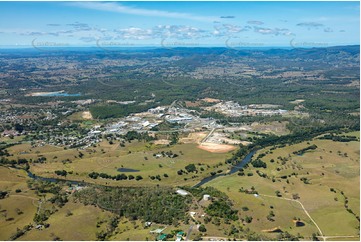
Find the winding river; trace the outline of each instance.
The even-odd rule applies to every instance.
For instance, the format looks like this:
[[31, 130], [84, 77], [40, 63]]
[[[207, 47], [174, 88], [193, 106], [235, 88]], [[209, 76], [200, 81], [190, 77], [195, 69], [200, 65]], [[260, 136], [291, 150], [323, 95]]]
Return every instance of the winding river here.
[[[213, 180], [218, 177], [229, 175], [233, 174], [237, 172], [247, 164], [251, 161], [251, 159], [256, 152], [258, 150], [253, 150], [242, 159], [242, 161], [233, 166], [229, 172], [225, 174], [218, 174], [211, 176], [207, 177], [203, 179], [195, 185], [192, 187], [199, 187]], [[35, 180], [40, 180], [50, 182], [65, 182], [69, 183], [73, 185], [82, 185], [93, 184], [87, 182], [63, 179], [55, 178], [49, 178], [38, 176], [29, 171], [26, 171], [28, 176], [29, 177]]]
[[213, 180], [218, 177], [229, 175], [233, 174], [239, 171], [239, 169], [243, 168], [245, 165], [251, 161], [251, 159], [256, 152], [258, 150], [253, 150], [242, 159], [242, 161], [233, 166], [229, 172], [225, 174], [218, 174], [211, 176], [205, 178], [195, 185], [192, 187], [199, 187]]

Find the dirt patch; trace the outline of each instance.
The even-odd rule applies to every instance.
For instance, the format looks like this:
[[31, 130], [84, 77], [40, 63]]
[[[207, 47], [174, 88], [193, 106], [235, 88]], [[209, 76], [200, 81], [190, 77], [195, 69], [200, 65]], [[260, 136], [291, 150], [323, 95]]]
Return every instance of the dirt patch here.
[[156, 145], [167, 145], [171, 142], [170, 141], [165, 139], [161, 139], [159, 140], [155, 140], [154, 143]]
[[279, 228], [281, 227], [274, 227], [276, 228], [262, 230], [262, 232], [271, 233], [277, 233], [284, 232]]
[[91, 113], [89, 112], [91, 111], [84, 111], [82, 114], [82, 118], [88, 120], [92, 120], [93, 118]]
[[298, 99], [293, 101], [289, 102], [292, 104], [299, 104], [305, 101], [306, 100], [301, 99]]
[[34, 116], [30, 115], [22, 115], [17, 117], [20, 119], [34, 119]]
[[201, 102], [199, 101], [192, 102], [190, 101], [185, 101], [186, 106], [189, 107], [197, 107], [201, 106]]
[[210, 103], [217, 103], [221, 101], [222, 100], [211, 98], [205, 98], [200, 100]]
[[289, 132], [286, 125], [287, 125], [288, 122], [283, 122], [279, 123], [278, 121], [273, 121], [275, 122], [263, 123], [255, 122], [251, 124], [253, 131], [264, 133], [272, 133], [278, 135], [284, 135], [289, 133]]
[[193, 132], [195, 133], [190, 133], [188, 136], [188, 137], [181, 138], [180, 141], [182, 143], [195, 143], [200, 144], [203, 139], [207, 136], [207, 133], [205, 132]]
[[205, 142], [207, 143], [202, 143], [201, 145], [197, 146], [198, 148], [214, 153], [225, 153], [236, 149], [236, 147], [231, 145], [219, 144], [213, 143], [209, 143]]
[[241, 144], [245, 146], [249, 146], [248, 145], [252, 144], [252, 142], [246, 141], [240, 141], [240, 145]]

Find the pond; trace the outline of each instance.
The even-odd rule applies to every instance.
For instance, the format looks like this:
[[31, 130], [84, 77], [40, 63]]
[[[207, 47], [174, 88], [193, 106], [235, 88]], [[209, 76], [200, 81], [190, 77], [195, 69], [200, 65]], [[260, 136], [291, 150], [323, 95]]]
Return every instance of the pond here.
[[81, 94], [79, 93], [70, 94], [65, 92], [52, 92], [50, 93], [45, 93], [38, 96], [42, 96], [53, 97], [58, 96], [62, 97], [73, 96], [81, 96]]
[[117, 171], [120, 172], [139, 172], [140, 170], [133, 169], [127, 168], [118, 168]]

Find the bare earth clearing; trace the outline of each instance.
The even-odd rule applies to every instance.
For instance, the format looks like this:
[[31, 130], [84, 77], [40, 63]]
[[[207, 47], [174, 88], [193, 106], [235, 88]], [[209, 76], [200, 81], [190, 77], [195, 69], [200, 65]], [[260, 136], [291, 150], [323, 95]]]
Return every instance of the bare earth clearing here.
[[237, 148], [231, 145], [220, 144], [212, 143], [205, 142], [198, 146], [198, 148], [214, 153], [225, 153], [233, 150]]
[[91, 111], [84, 111], [82, 114], [82, 118], [86, 120], [92, 120], [93, 118], [91, 113], [89, 112]]

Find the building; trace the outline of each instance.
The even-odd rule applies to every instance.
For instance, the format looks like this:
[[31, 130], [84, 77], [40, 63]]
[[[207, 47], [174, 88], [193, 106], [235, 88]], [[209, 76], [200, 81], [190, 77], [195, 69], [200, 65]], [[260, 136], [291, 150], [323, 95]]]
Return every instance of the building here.
[[203, 196], [203, 200], [207, 201], [210, 200], [211, 200], [211, 196], [207, 194], [204, 194]]
[[183, 239], [184, 233], [183, 231], [179, 231], [176, 235], [176, 241], [181, 241]]
[[157, 238], [156, 240], [159, 241], [165, 241], [167, 238], [167, 234], [160, 234]]
[[177, 189], [179, 190], [176, 190], [176, 193], [180, 195], [185, 196], [189, 194], [187, 191], [181, 189]]

